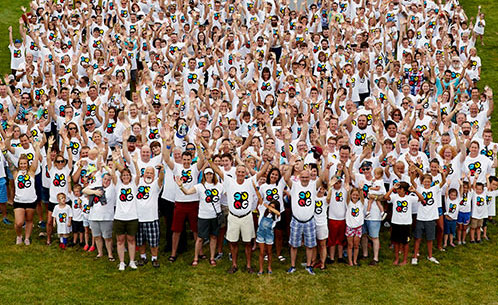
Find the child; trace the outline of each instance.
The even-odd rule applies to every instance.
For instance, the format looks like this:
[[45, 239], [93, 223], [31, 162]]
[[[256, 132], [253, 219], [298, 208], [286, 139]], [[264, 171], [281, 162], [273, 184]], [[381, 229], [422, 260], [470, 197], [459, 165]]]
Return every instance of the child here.
[[469, 199], [473, 197], [469, 182], [464, 180], [462, 183], [462, 188], [461, 199], [459, 205], [459, 209], [457, 221], [457, 235], [458, 245], [465, 245], [466, 241], [467, 229], [470, 223], [471, 205]]
[[259, 270], [258, 275], [262, 275], [264, 273], [263, 268], [264, 258], [266, 249], [268, 263], [268, 274], [272, 274], [272, 246], [274, 242], [274, 227], [278, 217], [280, 216], [280, 204], [277, 200], [273, 200], [268, 204], [264, 203], [260, 193], [256, 186], [253, 184], [256, 194], [258, 198], [258, 209], [260, 214], [258, 227], [256, 241], [259, 245], [260, 250], [259, 259]]
[[498, 195], [498, 178], [495, 176], [489, 176], [487, 185], [486, 189], [487, 197], [486, 195], [486, 200], [488, 211], [488, 218], [483, 220], [483, 237], [485, 240], [489, 240], [489, 238], [487, 232], [487, 223], [492, 220], [492, 217], [496, 216], [495, 200]]
[[60, 240], [59, 248], [65, 249], [67, 244], [67, 239], [71, 230], [72, 210], [70, 206], [66, 205], [66, 195], [63, 193], [59, 193], [57, 196], [58, 205], [54, 207], [52, 215], [54, 221], [57, 225], [57, 232], [59, 236]]
[[[448, 240], [449, 238], [449, 243], [451, 247], [455, 247], [455, 244], [453, 242], [454, 235], [456, 230], [456, 226], [461, 197], [458, 196], [459, 192], [455, 188], [447, 189], [446, 199], [445, 197], [446, 206], [446, 210], [444, 218], [444, 237], [443, 248], [446, 248]], [[463, 189], [461, 180], [460, 182], [460, 194]]]
[[[361, 239], [362, 233], [362, 227], [364, 223], [363, 199], [362, 194], [359, 188], [352, 188], [349, 192], [347, 200], [346, 225], [346, 234], [348, 245], [347, 251], [348, 257], [348, 261], [350, 266], [360, 266], [357, 262], [359, 248], [359, 244]], [[353, 247], [354, 249], [354, 255], [353, 252]]]
[[[483, 225], [483, 219], [488, 218], [488, 213], [486, 203], [486, 194], [484, 184], [479, 182], [475, 178], [473, 186], [474, 192], [472, 199], [472, 206], [470, 230], [470, 243], [481, 243], [481, 229]], [[476, 231], [477, 233], [477, 240], [476, 237]]]
[[380, 200], [379, 199], [383, 197], [384, 193], [384, 184], [383, 177], [384, 173], [383, 169], [379, 167], [380, 168], [375, 168], [374, 173], [374, 180], [372, 185], [369, 189], [369, 197], [367, 209], [365, 217], [369, 217], [373, 201], [375, 201], [380, 211], [381, 215], [381, 219], [384, 220], [386, 216], [384, 209]]
[[319, 260], [315, 260], [314, 268], [319, 268], [324, 271], [325, 267], [325, 263], [327, 256], [327, 241], [329, 233], [328, 227], [327, 216], [328, 203], [326, 195], [327, 185], [323, 182], [317, 193], [315, 200], [315, 207], [314, 214], [316, 226], [316, 236], [318, 243], [318, 248], [313, 249], [314, 254], [313, 257], [317, 257], [316, 249], [318, 249]]
[[75, 184], [72, 189], [73, 190], [69, 197], [71, 204], [73, 216], [72, 222], [73, 240], [73, 244], [80, 244], [80, 246], [84, 246], [83, 236], [85, 231], [83, 225], [83, 201], [81, 192], [82, 188], [80, 184]]
[[[481, 6], [478, 6], [478, 12], [475, 24], [474, 29], [475, 34], [477, 34], [481, 41], [481, 45], [484, 46], [483, 37], [486, 23], [485, 22], [485, 14], [480, 12]], [[476, 41], [477, 43], [477, 38]]]
[[[329, 203], [328, 216], [328, 224], [329, 234], [328, 243], [330, 259], [328, 263], [334, 263], [335, 259], [336, 247], [337, 245], [338, 258], [338, 262], [344, 262], [343, 257], [343, 246], [345, 235], [346, 224], [345, 220], [346, 214], [346, 199], [345, 201], [346, 190], [343, 185], [341, 177], [335, 176], [332, 180], [329, 188], [326, 201]], [[345, 186], [349, 183], [349, 178], [346, 174]]]

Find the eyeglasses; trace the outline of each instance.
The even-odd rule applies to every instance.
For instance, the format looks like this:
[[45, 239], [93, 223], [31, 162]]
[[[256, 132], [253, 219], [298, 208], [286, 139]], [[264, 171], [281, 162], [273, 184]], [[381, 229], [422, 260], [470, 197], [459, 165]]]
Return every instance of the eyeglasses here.
[[64, 160], [56, 160], [55, 162], [59, 164], [61, 164], [65, 162]]
[[86, 123], [87, 128], [89, 126], [95, 125], [94, 124], [96, 123]]

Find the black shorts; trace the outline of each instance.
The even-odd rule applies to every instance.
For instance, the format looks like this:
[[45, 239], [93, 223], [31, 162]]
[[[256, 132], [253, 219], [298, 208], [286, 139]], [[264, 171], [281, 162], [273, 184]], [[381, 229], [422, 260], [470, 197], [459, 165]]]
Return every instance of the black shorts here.
[[73, 233], [84, 233], [84, 230], [83, 221], [72, 221], [72, 229]]
[[280, 218], [278, 222], [276, 222], [274, 229], [277, 230], [285, 230], [286, 228], [286, 215], [283, 211], [280, 216]]
[[48, 202], [48, 203], [47, 207], [48, 211], [53, 212], [53, 211], [56, 205], [57, 207], [58, 203], [56, 203]]
[[418, 239], [422, 238], [425, 232], [425, 234], [426, 240], [429, 241], [434, 240], [436, 236], [436, 220], [426, 221], [417, 220], [415, 229], [414, 233], [414, 237]]
[[14, 202], [13, 207], [15, 209], [19, 208], [26, 209], [36, 209], [36, 207], [37, 203], [35, 202], [30, 203], [26, 203]]
[[169, 215], [172, 217], [174, 209], [174, 202], [172, 202], [162, 198], [159, 198], [158, 204], [159, 214], [161, 216], [165, 216]]
[[410, 240], [410, 231], [411, 225], [406, 225], [392, 224], [391, 229], [392, 227], [391, 236], [391, 240], [393, 243], [408, 244]]
[[123, 221], [124, 220], [117, 220], [115, 219], [113, 224], [114, 226], [114, 231], [116, 235], [128, 235], [136, 237], [134, 236], [137, 234], [139, 225], [138, 220], [139, 219]]
[[219, 228], [217, 218], [209, 219], [204, 219], [198, 218], [198, 223], [197, 221], [198, 229], [198, 237], [204, 239], [209, 239], [210, 235], [218, 236], [219, 232]]

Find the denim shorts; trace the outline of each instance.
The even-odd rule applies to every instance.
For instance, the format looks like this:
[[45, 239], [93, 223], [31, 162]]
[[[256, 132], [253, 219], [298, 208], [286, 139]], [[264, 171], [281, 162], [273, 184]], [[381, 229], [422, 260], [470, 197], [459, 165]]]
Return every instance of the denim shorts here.
[[258, 243], [263, 243], [269, 245], [273, 245], [274, 241], [273, 219], [269, 217], [262, 217], [262, 218], [259, 224], [257, 232], [256, 241]]
[[448, 220], [445, 216], [444, 221], [444, 234], [455, 234], [456, 230], [456, 228], [457, 220]]
[[370, 238], [378, 238], [381, 226], [381, 221], [371, 220], [365, 220], [364, 228], [364, 232], [366, 232]]

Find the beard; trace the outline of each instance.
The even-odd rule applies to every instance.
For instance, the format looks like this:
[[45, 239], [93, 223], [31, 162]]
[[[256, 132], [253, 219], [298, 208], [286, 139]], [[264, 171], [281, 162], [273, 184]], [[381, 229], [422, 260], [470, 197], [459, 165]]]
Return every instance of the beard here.
[[144, 181], [148, 184], [151, 184], [152, 183], [154, 179], [151, 177], [144, 177]]

